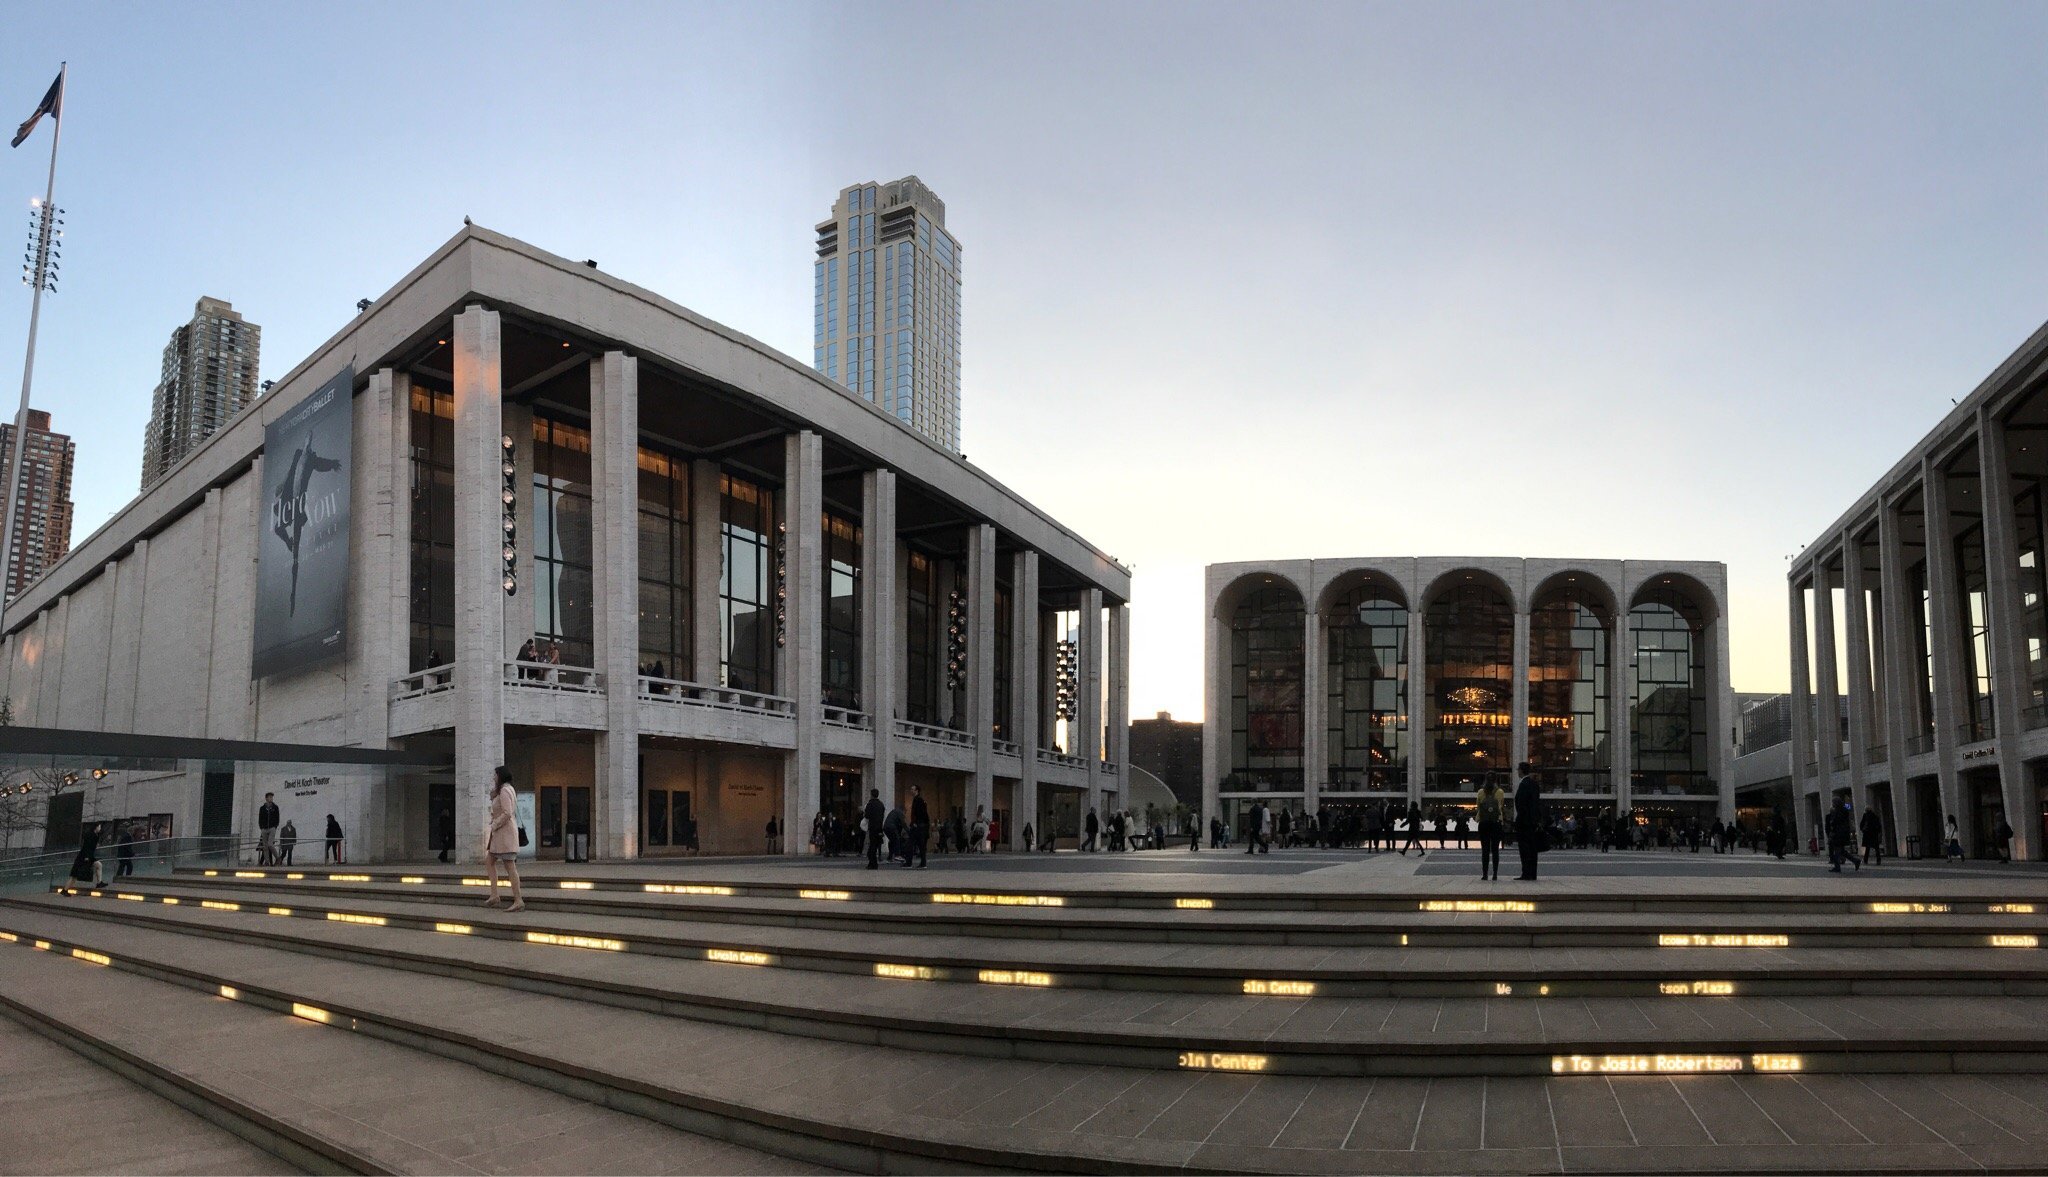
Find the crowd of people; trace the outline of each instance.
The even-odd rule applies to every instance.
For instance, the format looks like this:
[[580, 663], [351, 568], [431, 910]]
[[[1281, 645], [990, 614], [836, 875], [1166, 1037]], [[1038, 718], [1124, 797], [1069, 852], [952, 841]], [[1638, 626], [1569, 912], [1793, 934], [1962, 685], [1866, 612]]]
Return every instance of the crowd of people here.
[[[909, 810], [882, 802], [878, 790], [871, 789], [868, 803], [852, 822], [843, 821], [837, 813], [820, 809], [812, 821], [809, 844], [813, 853], [830, 857], [866, 853], [870, 869], [878, 869], [882, 857], [906, 867], [925, 867], [929, 853], [987, 853], [1002, 843], [1003, 833], [999, 819], [990, 817], [983, 806], [977, 806], [971, 822], [960, 810], [934, 824], [920, 786], [911, 785]], [[771, 845], [776, 845], [777, 831], [770, 828]], [[1024, 833], [1028, 841], [1032, 829], [1027, 823]]]

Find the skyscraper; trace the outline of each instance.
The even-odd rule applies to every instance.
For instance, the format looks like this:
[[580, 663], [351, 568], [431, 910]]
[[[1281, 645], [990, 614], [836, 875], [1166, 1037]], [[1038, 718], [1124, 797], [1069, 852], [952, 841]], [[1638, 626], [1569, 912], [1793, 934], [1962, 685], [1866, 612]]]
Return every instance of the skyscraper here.
[[262, 328], [246, 321], [225, 301], [202, 296], [189, 323], [176, 328], [163, 352], [161, 377], [153, 395], [152, 411], [145, 438], [141, 485], [146, 491], [190, 452], [255, 399]]
[[[73, 510], [70, 494], [75, 447], [70, 436], [51, 432], [48, 412], [30, 409], [24, 455], [27, 476], [19, 485], [15, 509], [14, 550], [10, 552], [4, 592], [9, 600], [68, 553]], [[0, 422], [0, 489], [13, 474], [14, 428], [12, 421]]]
[[871, 182], [843, 189], [834, 205], [833, 218], [816, 226], [814, 366], [849, 392], [873, 403], [921, 434], [956, 452], [960, 449], [960, 245], [944, 228], [944, 204], [918, 179], [912, 175], [883, 185]]

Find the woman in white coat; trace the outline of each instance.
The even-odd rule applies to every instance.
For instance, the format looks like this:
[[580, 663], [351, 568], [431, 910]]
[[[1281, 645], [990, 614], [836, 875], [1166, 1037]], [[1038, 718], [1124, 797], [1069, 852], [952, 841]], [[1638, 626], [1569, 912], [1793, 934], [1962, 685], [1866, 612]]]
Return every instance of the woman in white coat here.
[[498, 869], [503, 865], [509, 878], [512, 901], [507, 911], [516, 912], [524, 909], [520, 878], [516, 866], [519, 844], [516, 814], [516, 793], [509, 768], [498, 766], [488, 808], [487, 858], [491, 892], [482, 905], [490, 907], [498, 906]]

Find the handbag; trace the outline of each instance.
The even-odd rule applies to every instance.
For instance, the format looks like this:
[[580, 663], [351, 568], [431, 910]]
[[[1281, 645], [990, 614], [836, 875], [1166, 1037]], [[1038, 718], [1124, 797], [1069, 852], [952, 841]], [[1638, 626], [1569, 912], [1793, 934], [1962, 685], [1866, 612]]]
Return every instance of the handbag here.
[[517, 827], [518, 842], [519, 846], [524, 847], [529, 844], [528, 834], [523, 825]]

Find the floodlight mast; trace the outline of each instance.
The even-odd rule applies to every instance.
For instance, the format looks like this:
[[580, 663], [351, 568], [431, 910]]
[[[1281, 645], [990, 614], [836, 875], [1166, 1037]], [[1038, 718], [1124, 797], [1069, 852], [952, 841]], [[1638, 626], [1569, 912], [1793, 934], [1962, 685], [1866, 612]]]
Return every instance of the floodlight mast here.
[[4, 522], [0, 522], [0, 552], [6, 560], [4, 580], [0, 580], [0, 606], [13, 601], [17, 564], [14, 548], [17, 534], [16, 517], [24, 475], [26, 433], [41, 299], [46, 290], [54, 291], [57, 271], [56, 239], [61, 235], [62, 211], [54, 206], [54, 178], [63, 122], [61, 103], [69, 63], [61, 66], [56, 91], [59, 97], [59, 108], [53, 112], [52, 144], [44, 197], [34, 207], [29, 255], [25, 258], [24, 281], [32, 287], [32, 303], [20, 400], [14, 424], [12, 459], [5, 497]]

